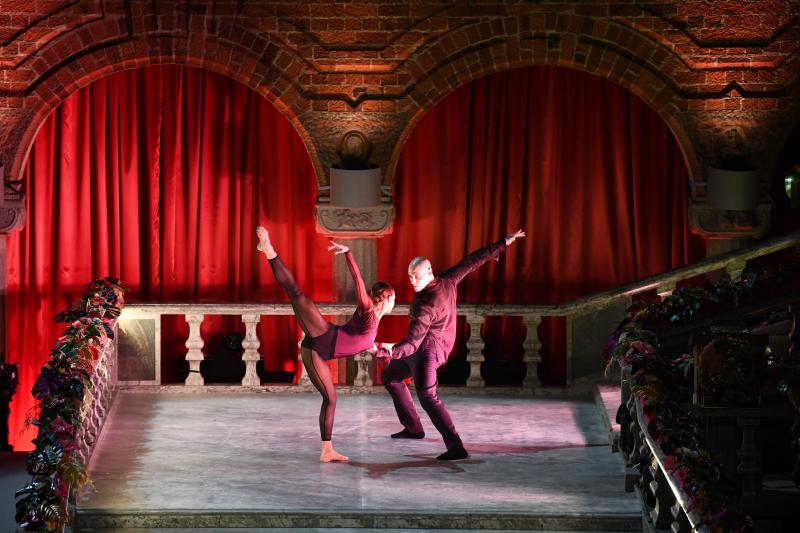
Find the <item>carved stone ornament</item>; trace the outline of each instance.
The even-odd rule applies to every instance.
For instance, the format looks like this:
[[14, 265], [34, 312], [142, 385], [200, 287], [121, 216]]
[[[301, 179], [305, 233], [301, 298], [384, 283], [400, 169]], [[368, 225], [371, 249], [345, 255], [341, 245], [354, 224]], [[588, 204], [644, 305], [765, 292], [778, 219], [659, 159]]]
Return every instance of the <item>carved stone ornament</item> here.
[[14, 200], [7, 199], [0, 203], [0, 233], [9, 233], [20, 230], [24, 227], [26, 220], [26, 212], [24, 199]]
[[726, 239], [748, 237], [761, 238], [768, 232], [770, 225], [770, 212], [773, 207], [771, 203], [760, 203], [753, 211], [734, 211], [714, 208], [704, 201], [692, 200], [689, 206], [688, 215], [691, 231], [706, 238]]
[[318, 232], [324, 234], [339, 238], [376, 237], [391, 233], [394, 214], [394, 209], [391, 204], [381, 205], [373, 207], [358, 208], [352, 207], [340, 207], [331, 205], [317, 204], [315, 212]]

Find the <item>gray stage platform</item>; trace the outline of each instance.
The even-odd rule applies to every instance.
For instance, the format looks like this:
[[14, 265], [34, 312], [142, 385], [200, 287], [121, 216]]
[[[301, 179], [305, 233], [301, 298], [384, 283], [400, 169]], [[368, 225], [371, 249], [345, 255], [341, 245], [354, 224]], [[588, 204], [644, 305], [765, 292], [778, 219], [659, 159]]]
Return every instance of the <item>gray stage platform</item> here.
[[318, 394], [181, 394], [123, 393], [116, 402], [115, 413], [97, 448], [90, 471], [96, 490], [79, 497], [78, 529], [120, 527], [136, 528], [229, 527], [511, 529], [593, 531], [640, 531], [640, 509], [633, 495], [623, 492], [623, 471], [619, 455], [610, 452], [607, 430], [594, 403], [517, 397], [443, 395], [471, 457], [454, 463], [434, 460], [444, 449], [440, 437], [420, 409], [428, 437], [419, 441], [397, 441], [387, 436], [400, 428], [388, 394], [340, 395], [334, 434], [335, 447], [350, 458], [349, 463], [319, 463], [318, 409], [320, 400]]

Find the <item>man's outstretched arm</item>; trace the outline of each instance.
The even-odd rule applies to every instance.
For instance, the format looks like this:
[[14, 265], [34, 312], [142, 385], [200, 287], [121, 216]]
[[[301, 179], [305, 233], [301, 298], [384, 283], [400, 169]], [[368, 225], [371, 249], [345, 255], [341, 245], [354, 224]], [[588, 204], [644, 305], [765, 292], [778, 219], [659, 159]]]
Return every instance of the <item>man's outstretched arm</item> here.
[[446, 277], [458, 283], [468, 274], [482, 265], [490, 259], [498, 260], [499, 254], [505, 250], [507, 246], [514, 242], [518, 238], [526, 236], [522, 229], [508, 235], [494, 243], [479, 249], [471, 253], [454, 266], [441, 273], [439, 277]]

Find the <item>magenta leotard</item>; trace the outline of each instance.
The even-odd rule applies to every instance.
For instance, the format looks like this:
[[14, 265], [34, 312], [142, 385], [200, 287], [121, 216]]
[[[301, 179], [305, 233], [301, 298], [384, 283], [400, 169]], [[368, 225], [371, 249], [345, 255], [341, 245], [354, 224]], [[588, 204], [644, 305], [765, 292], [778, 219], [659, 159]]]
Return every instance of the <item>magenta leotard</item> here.
[[352, 356], [371, 347], [376, 336], [379, 320], [375, 313], [372, 301], [368, 294], [359, 269], [353, 257], [352, 252], [348, 250], [345, 255], [349, 270], [354, 281], [357, 307], [354, 313], [347, 323], [340, 325], [331, 324], [327, 331], [321, 335], [313, 338], [305, 337], [302, 345], [314, 350], [324, 359]]

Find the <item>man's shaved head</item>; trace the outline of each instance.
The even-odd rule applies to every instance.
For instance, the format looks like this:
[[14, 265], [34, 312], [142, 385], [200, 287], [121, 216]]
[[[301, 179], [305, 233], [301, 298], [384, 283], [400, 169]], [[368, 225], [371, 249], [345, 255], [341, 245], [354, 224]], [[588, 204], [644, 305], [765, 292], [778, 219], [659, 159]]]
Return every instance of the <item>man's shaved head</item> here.
[[419, 292], [425, 288], [434, 278], [430, 261], [426, 257], [418, 256], [411, 260], [408, 267], [408, 271], [409, 279], [415, 292]]

